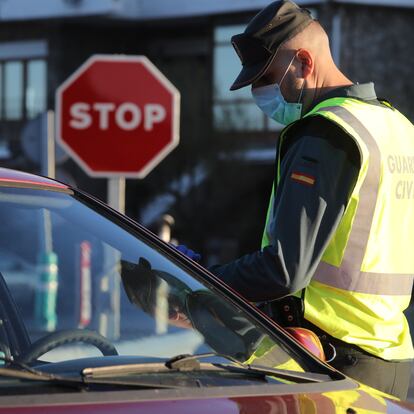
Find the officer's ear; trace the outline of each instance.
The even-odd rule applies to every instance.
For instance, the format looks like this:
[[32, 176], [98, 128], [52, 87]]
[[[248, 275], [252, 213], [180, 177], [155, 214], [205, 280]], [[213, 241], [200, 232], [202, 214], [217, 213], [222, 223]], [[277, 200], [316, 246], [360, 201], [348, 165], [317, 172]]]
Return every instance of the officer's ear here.
[[304, 49], [299, 49], [296, 54], [296, 58], [299, 59], [302, 78], [306, 79], [307, 78], [313, 73], [314, 69], [314, 59], [312, 55], [308, 50]]

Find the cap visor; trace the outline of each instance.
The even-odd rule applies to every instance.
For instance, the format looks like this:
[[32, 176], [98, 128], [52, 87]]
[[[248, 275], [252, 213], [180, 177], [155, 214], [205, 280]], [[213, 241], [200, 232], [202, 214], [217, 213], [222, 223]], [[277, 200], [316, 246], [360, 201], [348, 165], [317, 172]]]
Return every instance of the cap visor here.
[[244, 66], [234, 82], [230, 88], [231, 91], [236, 90], [251, 84], [260, 78], [267, 70], [273, 61], [276, 55], [277, 49], [274, 54], [265, 62], [261, 62], [253, 65]]
[[231, 86], [229, 90], [236, 90], [246, 86], [252, 83], [261, 76], [263, 72], [265, 67], [267, 66], [267, 62], [262, 62], [257, 64], [249, 66], [244, 66], [234, 82]]

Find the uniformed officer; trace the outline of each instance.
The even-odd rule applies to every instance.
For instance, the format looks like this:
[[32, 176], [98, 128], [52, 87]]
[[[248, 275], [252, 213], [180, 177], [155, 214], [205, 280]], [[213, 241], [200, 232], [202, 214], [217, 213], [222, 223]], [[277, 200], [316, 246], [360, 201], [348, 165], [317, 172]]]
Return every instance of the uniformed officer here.
[[[213, 272], [251, 301], [273, 301], [287, 296], [291, 301], [281, 309], [286, 322], [297, 323], [299, 314], [303, 326], [313, 329], [326, 341], [334, 345], [337, 353], [331, 364], [352, 377], [386, 392], [405, 398], [408, 388], [413, 350], [408, 324], [403, 312], [409, 304], [414, 274], [412, 251], [414, 244], [414, 216], [412, 209], [413, 176], [409, 164], [414, 155], [414, 126], [388, 102], [378, 99], [372, 83], [355, 84], [342, 73], [333, 62], [326, 33], [308, 11], [287, 0], [272, 2], [251, 20], [244, 32], [233, 37], [232, 43], [242, 63], [242, 70], [232, 86], [232, 91], [249, 85], [256, 104], [272, 119], [286, 126], [279, 138], [275, 174], [261, 250], [244, 256], [233, 262], [211, 268]], [[397, 160], [403, 164], [406, 159], [407, 167], [397, 168]], [[272, 309], [280, 309], [276, 300]]]

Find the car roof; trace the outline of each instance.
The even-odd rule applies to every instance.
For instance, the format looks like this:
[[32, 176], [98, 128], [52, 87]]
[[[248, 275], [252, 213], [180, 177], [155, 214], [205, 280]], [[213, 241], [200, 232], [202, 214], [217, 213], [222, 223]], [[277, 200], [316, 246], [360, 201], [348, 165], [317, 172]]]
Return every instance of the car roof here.
[[0, 168], [0, 186], [4, 186], [33, 187], [46, 187], [56, 189], [68, 189], [69, 186], [46, 177], [41, 176], [34, 174], [24, 172], [10, 169], [6, 168]]

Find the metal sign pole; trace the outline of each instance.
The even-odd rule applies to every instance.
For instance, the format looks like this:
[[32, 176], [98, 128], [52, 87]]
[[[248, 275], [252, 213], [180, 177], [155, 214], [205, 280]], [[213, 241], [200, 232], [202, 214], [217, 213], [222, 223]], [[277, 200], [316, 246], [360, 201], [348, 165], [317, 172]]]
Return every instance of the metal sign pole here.
[[[110, 309], [106, 312], [102, 313], [100, 317], [100, 332], [110, 339], [117, 340], [120, 336], [120, 309], [121, 305], [120, 301], [121, 293], [119, 268], [120, 262], [120, 254], [111, 247], [107, 245], [105, 248], [105, 266], [106, 272], [101, 281], [101, 291], [110, 296]], [[108, 195], [107, 200], [109, 205], [121, 213], [125, 213], [125, 187], [126, 189], [125, 177], [108, 178]]]
[[125, 177], [120, 177], [116, 178], [108, 178], [108, 204], [113, 208], [123, 214], [125, 213], [125, 192], [126, 184]]
[[55, 142], [54, 119], [54, 111], [49, 109], [42, 118], [42, 133], [41, 131], [42, 147], [41, 174], [48, 177], [55, 178]]
[[[35, 316], [39, 329], [50, 331], [56, 330], [58, 322], [57, 317], [58, 270], [58, 257], [53, 250], [52, 225], [52, 221], [49, 210], [42, 209], [42, 227], [39, 234], [42, 247], [42, 252], [38, 258], [38, 262], [41, 268], [40, 281], [40, 288], [36, 294], [36, 299]], [[54, 111], [50, 110], [43, 115], [41, 119], [41, 171], [42, 175], [55, 178], [55, 146], [54, 123]]]

